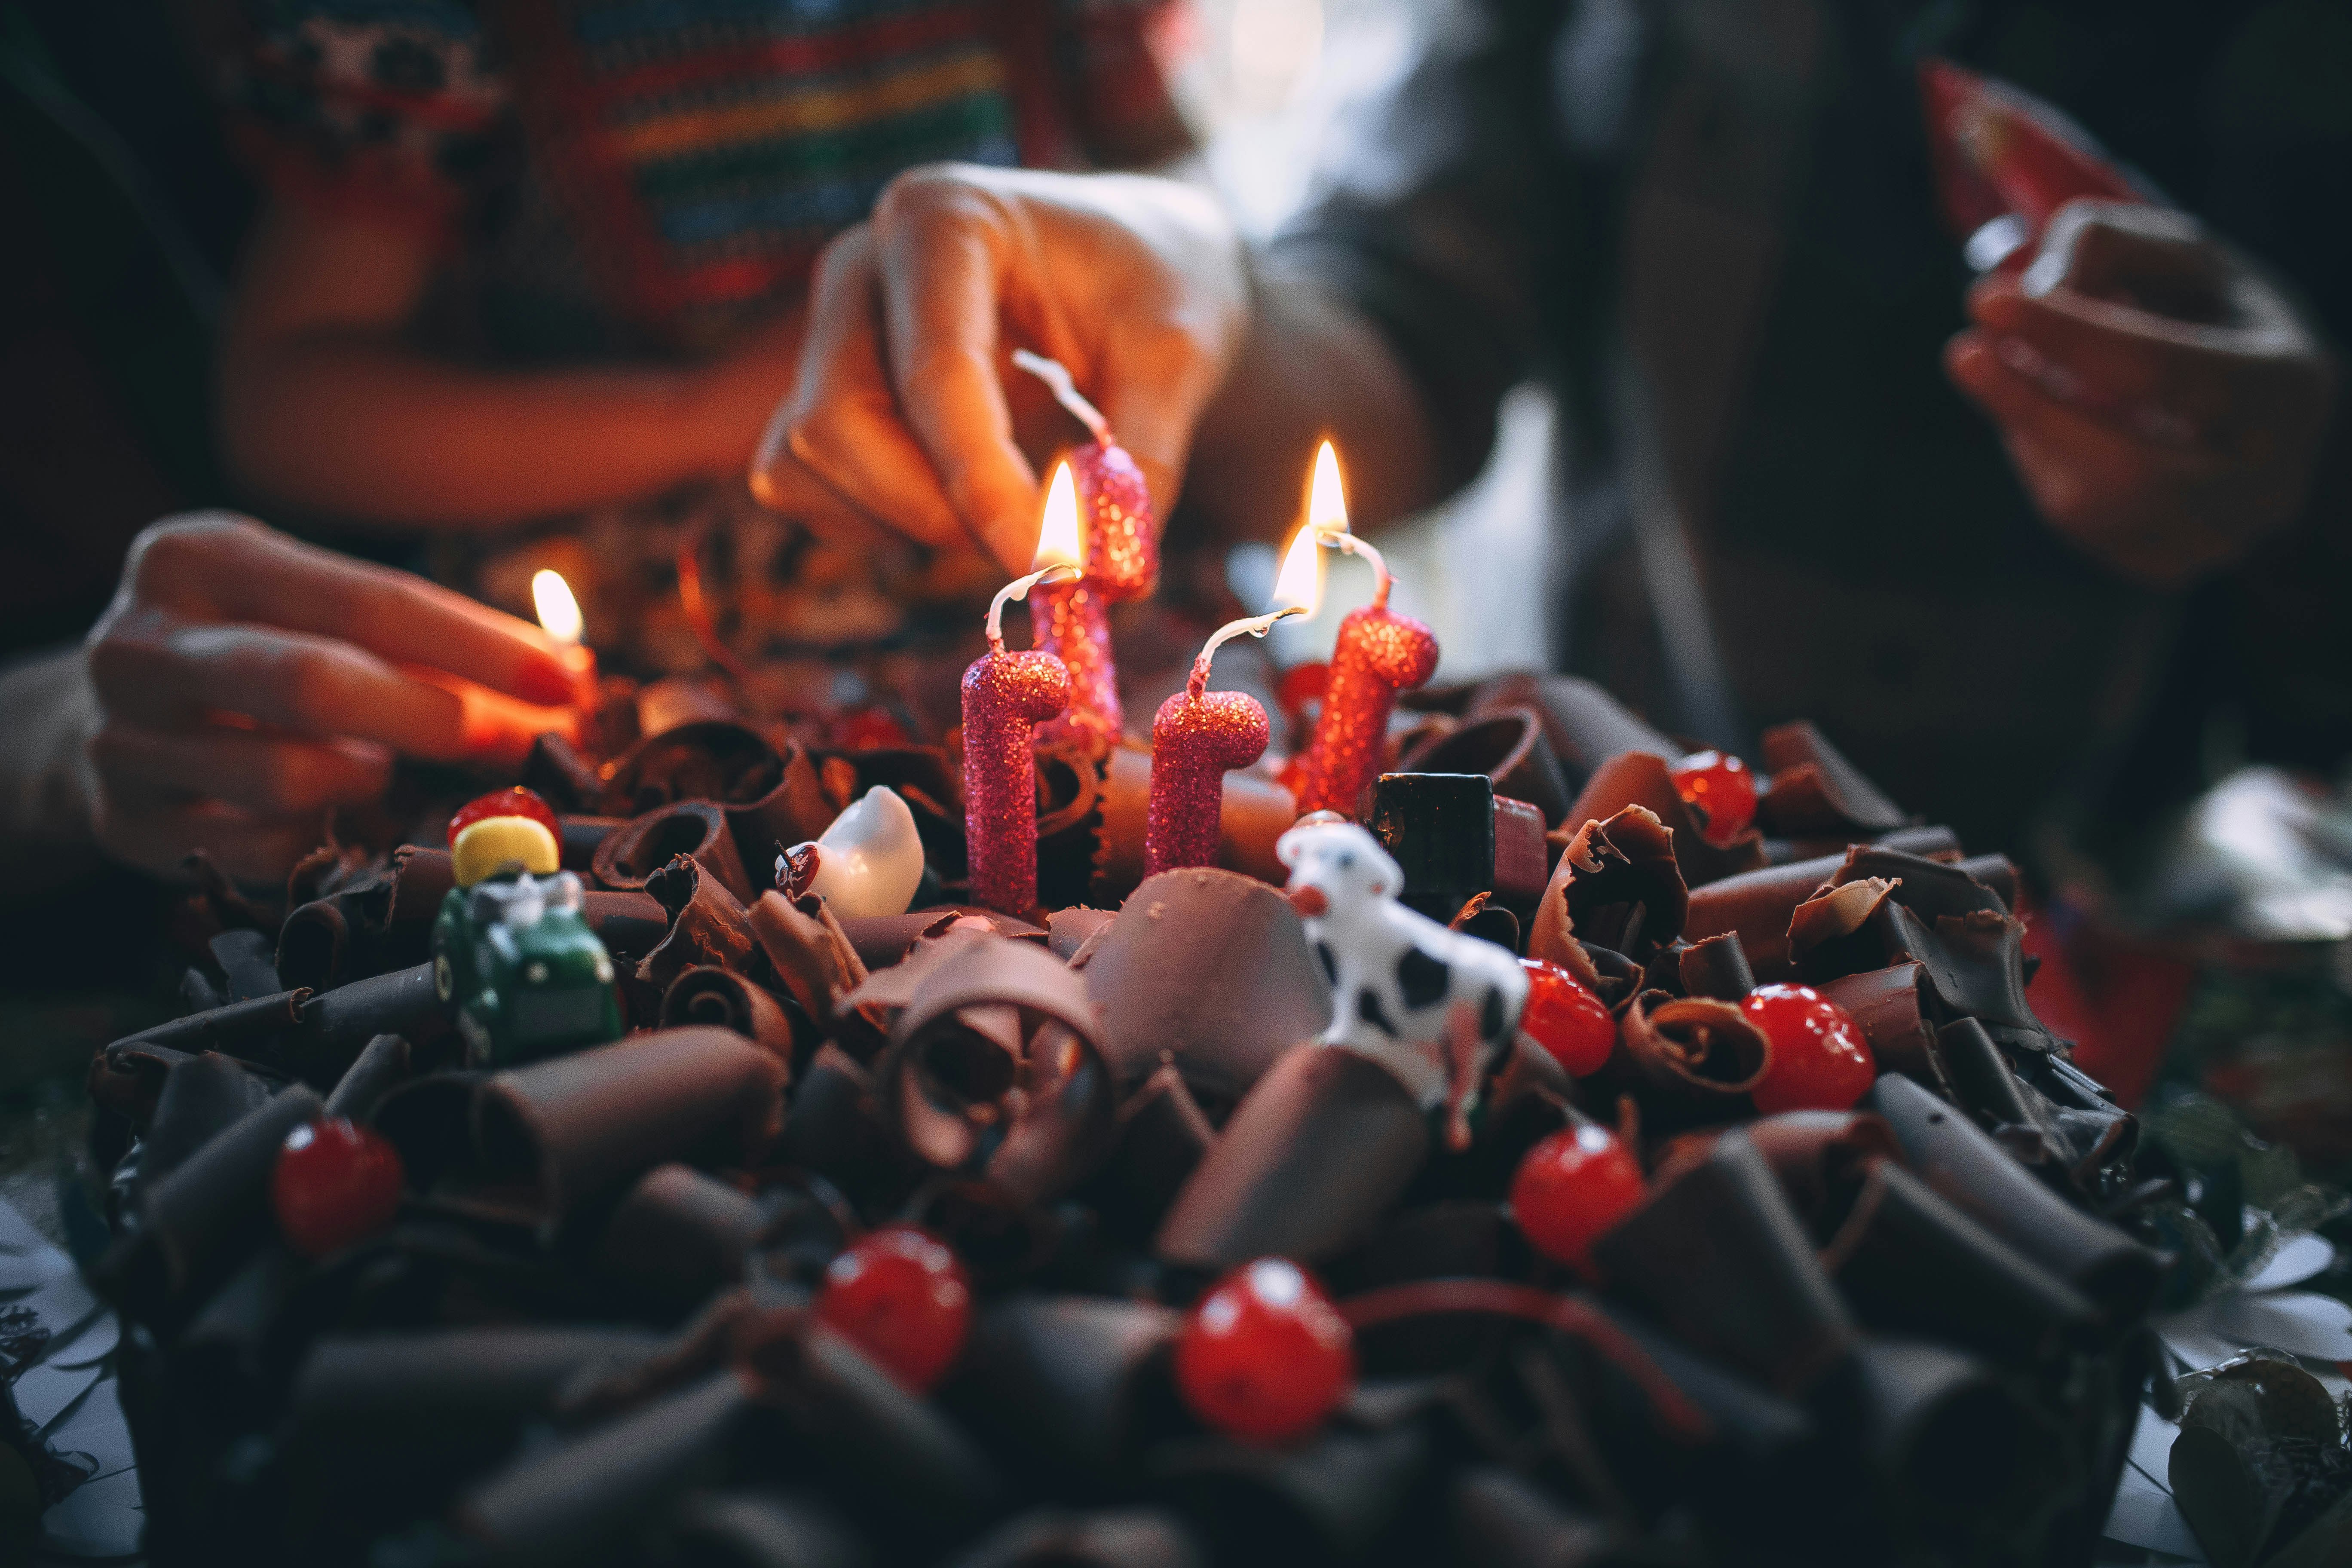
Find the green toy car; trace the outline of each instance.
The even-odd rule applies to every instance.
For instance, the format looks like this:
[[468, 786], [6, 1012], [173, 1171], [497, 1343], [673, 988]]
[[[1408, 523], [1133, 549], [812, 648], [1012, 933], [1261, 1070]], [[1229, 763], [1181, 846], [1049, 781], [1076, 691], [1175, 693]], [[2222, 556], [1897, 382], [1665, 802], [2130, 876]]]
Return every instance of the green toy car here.
[[583, 889], [570, 871], [540, 877], [514, 868], [446, 895], [431, 938], [436, 991], [445, 1004], [454, 1004], [470, 1067], [504, 1068], [614, 1040], [624, 1032], [611, 958], [584, 919]]

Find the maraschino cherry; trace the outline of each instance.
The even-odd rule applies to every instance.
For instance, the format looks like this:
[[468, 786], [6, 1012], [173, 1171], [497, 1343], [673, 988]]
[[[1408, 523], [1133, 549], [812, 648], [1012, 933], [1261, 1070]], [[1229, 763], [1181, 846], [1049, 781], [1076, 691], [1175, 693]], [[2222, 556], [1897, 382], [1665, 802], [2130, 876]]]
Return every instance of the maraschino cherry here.
[[1754, 773], [1739, 757], [1709, 750], [1687, 755], [1669, 773], [1684, 801], [1700, 813], [1704, 821], [1703, 836], [1710, 844], [1726, 847], [1746, 831], [1755, 817], [1759, 795]]
[[831, 1260], [817, 1304], [818, 1316], [914, 1393], [927, 1393], [956, 1361], [968, 1336], [972, 1299], [966, 1272], [945, 1241], [912, 1226], [891, 1226], [869, 1233]]
[[1530, 984], [1520, 1024], [1521, 1029], [1546, 1049], [1565, 1071], [1577, 1078], [1599, 1071], [1612, 1054], [1618, 1035], [1615, 1020], [1600, 998], [1559, 965], [1542, 960], [1521, 959]]
[[1537, 1144], [1524, 1159], [1512, 1184], [1509, 1201], [1517, 1221], [1531, 1244], [1546, 1257], [1591, 1273], [1591, 1244], [1642, 1202], [1645, 1190], [1641, 1170], [1630, 1152], [1613, 1133], [1597, 1124], [1584, 1123], [1554, 1133]]
[[1739, 1003], [1743, 1012], [1769, 1038], [1771, 1057], [1764, 1076], [1750, 1092], [1758, 1111], [1767, 1115], [1799, 1110], [1844, 1110], [1850, 1109], [1874, 1084], [1877, 1070], [1865, 1034], [1849, 1012], [1808, 985], [1776, 984], [1759, 987]]
[[1356, 1375], [1352, 1331], [1319, 1285], [1288, 1258], [1265, 1257], [1228, 1275], [1193, 1307], [1177, 1341], [1173, 1369], [1176, 1386], [1186, 1405], [1206, 1425], [1246, 1441], [1277, 1444], [1316, 1428], [1348, 1394]]
[[341, 1118], [323, 1118], [293, 1129], [280, 1148], [272, 1173], [270, 1194], [276, 1218], [289, 1247], [303, 1258], [320, 1258], [383, 1230], [397, 1215], [404, 1179], [403, 1162], [394, 1144], [374, 1131]]
[[478, 821], [502, 816], [525, 816], [539, 822], [561, 843], [562, 830], [556, 814], [542, 797], [527, 787], [517, 785], [481, 795], [463, 805], [450, 819], [446, 839], [452, 847], [464, 829]]

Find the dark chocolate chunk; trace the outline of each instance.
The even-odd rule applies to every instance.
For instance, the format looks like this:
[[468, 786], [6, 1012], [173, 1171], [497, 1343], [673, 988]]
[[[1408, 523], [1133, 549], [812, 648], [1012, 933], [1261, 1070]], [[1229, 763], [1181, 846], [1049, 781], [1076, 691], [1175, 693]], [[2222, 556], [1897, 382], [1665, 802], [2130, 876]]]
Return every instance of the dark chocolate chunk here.
[[1400, 867], [1405, 879], [1398, 898], [1408, 907], [1442, 922], [1450, 920], [1467, 898], [1493, 888], [1496, 853], [1494, 787], [1483, 773], [1383, 773], [1376, 782], [1368, 826]]
[[1521, 918], [1523, 925], [1531, 915], [1549, 880], [1551, 868], [1543, 816], [1529, 803], [1497, 795], [1495, 804], [1496, 854], [1493, 889], [1496, 900]]

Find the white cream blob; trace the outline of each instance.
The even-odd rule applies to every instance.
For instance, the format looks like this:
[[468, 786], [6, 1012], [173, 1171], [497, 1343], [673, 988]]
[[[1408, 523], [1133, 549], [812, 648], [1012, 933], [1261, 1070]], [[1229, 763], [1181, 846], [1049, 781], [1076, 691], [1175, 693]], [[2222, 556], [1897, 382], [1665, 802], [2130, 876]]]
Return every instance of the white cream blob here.
[[915, 894], [924, 868], [924, 852], [910, 809], [896, 793], [886, 786], [876, 786], [841, 813], [816, 839], [817, 865], [807, 890], [824, 897], [837, 916], [894, 915], [905, 912]]

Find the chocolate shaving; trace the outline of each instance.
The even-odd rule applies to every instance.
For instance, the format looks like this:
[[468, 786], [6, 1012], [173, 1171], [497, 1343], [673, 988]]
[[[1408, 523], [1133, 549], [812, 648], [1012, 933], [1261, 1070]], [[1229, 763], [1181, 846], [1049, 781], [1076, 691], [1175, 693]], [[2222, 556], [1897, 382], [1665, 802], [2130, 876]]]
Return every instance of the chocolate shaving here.
[[595, 811], [604, 788], [597, 771], [562, 734], [549, 731], [535, 737], [522, 766], [520, 784], [540, 795], [558, 813], [576, 814]]
[[869, 1059], [880, 1047], [885, 1026], [882, 1011], [856, 994], [869, 980], [869, 972], [824, 900], [810, 897], [794, 903], [767, 892], [749, 910], [749, 924], [780, 980], [806, 1016], [826, 1032], [839, 1032], [845, 1044], [861, 1059]]
[[[663, 994], [660, 1018], [661, 1027], [703, 1025], [730, 1028], [775, 1054], [789, 1068], [796, 1048], [794, 1023], [777, 998], [745, 976], [724, 968], [704, 965], [680, 971]], [[809, 1048], [814, 1048], [814, 1031], [812, 1026]]]
[[1756, 979], [1736, 931], [1706, 937], [1681, 950], [1675, 959], [1683, 991], [1689, 995], [1737, 1003], [1756, 988]]
[[1747, 1094], [1764, 1076], [1771, 1060], [1769, 1040], [1736, 1005], [1705, 998], [1676, 999], [1654, 992], [1637, 994], [1620, 1018], [1619, 1048], [1645, 1083], [1680, 1094], [1732, 1098]]
[[634, 818], [606, 837], [597, 848], [592, 863], [593, 876], [605, 888], [625, 891], [645, 888], [652, 876], [678, 855], [689, 856], [741, 903], [750, 900], [752, 889], [722, 807], [708, 800], [689, 800], [657, 808]]
[[1644, 752], [1664, 760], [1679, 757], [1685, 750], [1637, 717], [1598, 684], [1573, 677], [1514, 674], [1498, 677], [1480, 685], [1469, 706], [1468, 716], [1475, 718], [1501, 707], [1531, 706], [1542, 719], [1546, 740], [1567, 773], [1586, 779], [1610, 759], [1626, 752]]
[[1954, 1093], [1936, 1039], [1940, 1005], [1927, 980], [1924, 965], [1914, 962], [1821, 982], [1816, 988], [1852, 1015], [1863, 1029], [1880, 1070], [1901, 1072], [1948, 1099]]
[[646, 985], [666, 989], [685, 971], [695, 966], [712, 966], [758, 973], [759, 942], [741, 901], [698, 862], [680, 853], [646, 880], [646, 890], [670, 913], [670, 930], [636, 966], [635, 977]]
[[1650, 809], [1633, 805], [1601, 821], [1587, 821], [1570, 839], [1538, 910], [1529, 939], [1529, 955], [1572, 967], [1563, 956], [1571, 940], [1587, 939], [1642, 962], [1682, 933], [1689, 899], [1674, 851], [1674, 835]]
[[381, 1034], [372, 1038], [343, 1075], [325, 1101], [327, 1115], [359, 1121], [367, 1121], [385, 1095], [409, 1078], [411, 1052], [408, 1042], [397, 1034]]
[[1588, 821], [1612, 816], [1634, 805], [1645, 808], [1673, 833], [1673, 850], [1685, 883], [1692, 889], [1765, 865], [1762, 839], [1751, 830], [1721, 847], [1706, 839], [1702, 817], [1682, 799], [1664, 760], [1645, 752], [1627, 752], [1608, 759], [1592, 775], [1552, 837], [1553, 843], [1563, 843]]
[[1488, 777], [1496, 795], [1507, 795], [1534, 805], [1548, 824], [1561, 822], [1573, 801], [1558, 759], [1545, 735], [1541, 718], [1533, 708], [1514, 705], [1486, 708], [1479, 716], [1407, 748], [1393, 771], [1403, 773], [1474, 773]]
[[1908, 818], [1808, 721], [1800, 721], [1766, 730], [1760, 741], [1764, 768], [1771, 774], [1771, 787], [1759, 802], [1759, 817], [1770, 830], [1793, 837], [1829, 833], [1870, 834], [1903, 826]]

